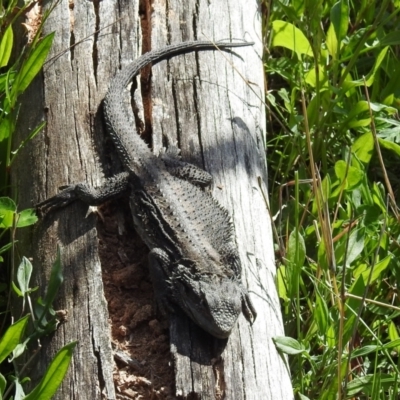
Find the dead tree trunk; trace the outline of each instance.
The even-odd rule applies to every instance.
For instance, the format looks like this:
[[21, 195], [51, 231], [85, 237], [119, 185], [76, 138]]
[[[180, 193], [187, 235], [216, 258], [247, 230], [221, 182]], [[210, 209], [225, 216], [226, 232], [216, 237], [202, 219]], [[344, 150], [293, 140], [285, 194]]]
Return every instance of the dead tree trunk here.
[[[153, 378], [151, 354], [137, 360], [137, 368], [126, 369], [125, 381], [116, 383], [118, 391], [114, 392], [111, 341], [108, 317], [114, 322], [137, 319], [138, 323], [113, 325], [114, 342], [122, 335], [126, 348], [139, 346], [144, 322], [155, 331], [156, 317], [144, 301], [138, 305], [128, 299], [129, 293], [142, 290], [151, 291], [146, 276], [125, 291], [114, 284], [108, 294], [110, 316], [105, 302], [101, 266], [108, 285], [120, 263], [120, 274], [142, 274], [128, 257], [136, 240], [122, 229], [120, 222], [112, 240], [109, 233], [100, 234], [100, 248], [112, 249], [109, 240], [121, 242], [120, 237], [128, 237], [126, 248], [116, 251], [118, 255], [114, 264], [105, 250], [100, 267], [98, 234], [95, 215], [86, 216], [87, 206], [75, 204], [40, 222], [33, 234], [31, 251], [38, 274], [38, 284], [45, 282], [58, 242], [61, 246], [65, 281], [57, 307], [70, 311], [68, 321], [60, 326], [41, 354], [38, 370], [43, 371], [51, 356], [64, 344], [79, 339], [69, 373], [55, 399], [133, 398], [138, 391], [146, 398], [162, 393], [190, 398], [213, 399], [292, 399], [293, 395], [287, 367], [273, 345], [272, 338], [283, 333], [279, 302], [274, 283], [275, 271], [270, 222], [265, 201], [266, 189], [264, 90], [261, 33], [261, 17], [258, 2], [254, 0], [189, 1], [98, 1], [89, 2], [61, 0], [46, 23], [46, 32], [56, 31], [54, 45], [41, 81], [36, 82], [29, 96], [30, 103], [23, 111], [22, 132], [42, 119], [47, 121], [47, 129], [28, 146], [15, 169], [14, 182], [20, 189], [22, 206], [29, 205], [55, 194], [60, 185], [85, 181], [97, 186], [107, 176], [115, 172], [115, 159], [107, 141], [102, 118], [101, 103], [111, 78], [117, 69], [128, 64], [142, 52], [187, 40], [243, 39], [255, 42], [254, 47], [236, 50], [238, 57], [214, 52], [190, 54], [159, 64], [142, 75], [140, 86], [131, 100], [135, 116], [132, 121], [147, 140], [151, 133], [152, 148], [157, 152], [163, 147], [164, 137], [178, 142], [183, 158], [206, 169], [214, 178], [212, 193], [232, 214], [243, 268], [243, 280], [259, 314], [252, 328], [242, 316], [227, 342], [214, 340], [179, 314], [170, 317], [170, 360], [174, 367], [175, 384], [166, 389], [140, 391], [138, 382], [128, 386], [126, 376]], [[131, 220], [123, 205], [115, 204], [104, 209], [105, 218], [117, 208], [115, 219]], [[123, 301], [115, 308], [115, 293], [124, 292]], [[124, 307], [124, 315], [114, 319], [113, 310]]]

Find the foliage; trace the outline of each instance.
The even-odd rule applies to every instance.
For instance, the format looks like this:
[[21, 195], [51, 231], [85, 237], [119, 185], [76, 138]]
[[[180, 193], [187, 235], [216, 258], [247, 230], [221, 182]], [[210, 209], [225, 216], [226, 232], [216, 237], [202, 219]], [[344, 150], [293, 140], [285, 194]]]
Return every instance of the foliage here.
[[398, 284], [400, 276], [399, 216], [396, 197], [400, 187], [397, 173], [400, 153], [400, 124], [398, 114], [400, 103], [400, 69], [399, 50], [400, 2], [396, 0], [369, 1], [331, 0], [277, 0], [263, 5], [268, 12], [266, 70], [268, 78], [269, 129], [268, 154], [272, 215], [276, 215], [278, 262], [277, 284], [283, 310], [287, 337], [275, 339], [276, 347], [289, 356], [295, 391], [298, 399], [394, 399], [400, 396], [399, 373], [400, 336], [398, 330], [400, 311]]
[[[15, 201], [9, 197], [9, 171], [15, 158], [26, 143], [34, 137], [43, 128], [44, 123], [34, 128], [28, 136], [12, 150], [15, 145], [14, 135], [19, 109], [19, 96], [24, 93], [42, 67], [51, 46], [54, 33], [41, 38], [41, 27], [49, 13], [43, 15], [42, 22], [33, 36], [30, 44], [21, 50], [15, 62], [11, 65], [11, 56], [15, 51], [14, 33], [17, 19], [37, 3], [28, 1], [19, 9], [16, 0], [5, 2], [0, 2], [0, 196], [0, 229], [0, 238], [2, 245], [0, 249], [0, 307], [5, 310], [2, 314], [4, 319], [0, 331], [0, 395], [0, 399], [31, 400], [43, 400], [51, 398], [60, 384], [67, 370], [76, 343], [71, 343], [63, 347], [55, 356], [38, 385], [28, 394], [24, 394], [23, 384], [29, 381], [29, 377], [24, 376], [27, 366], [31, 363], [41, 346], [39, 338], [55, 330], [58, 323], [57, 315], [52, 306], [55, 297], [62, 282], [61, 266], [59, 253], [54, 264], [45, 297], [34, 301], [30, 295], [38, 288], [30, 288], [30, 281], [32, 273], [32, 263], [24, 256], [15, 274], [13, 269], [15, 254], [15, 230], [34, 224], [37, 220], [34, 209], [27, 209], [19, 211]], [[11, 290], [22, 299], [19, 319], [11, 324], [4, 332], [6, 321], [13, 321], [17, 310], [11, 307]], [[12, 372], [6, 373], [6, 357], [12, 365]], [[25, 359], [29, 358], [21, 367], [20, 358], [24, 353]], [[31, 347], [37, 342], [37, 350]], [[7, 265], [11, 266], [7, 272]]]

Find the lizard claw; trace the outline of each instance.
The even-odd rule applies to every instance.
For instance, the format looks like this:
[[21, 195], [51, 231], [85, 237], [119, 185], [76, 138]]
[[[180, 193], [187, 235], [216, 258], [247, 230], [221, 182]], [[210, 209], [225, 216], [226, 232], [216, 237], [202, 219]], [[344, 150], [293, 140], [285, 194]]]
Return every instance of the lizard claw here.
[[64, 207], [77, 199], [77, 195], [75, 190], [77, 185], [68, 185], [60, 187], [62, 191], [56, 195], [37, 204], [36, 209], [39, 215], [44, 215], [51, 211]]

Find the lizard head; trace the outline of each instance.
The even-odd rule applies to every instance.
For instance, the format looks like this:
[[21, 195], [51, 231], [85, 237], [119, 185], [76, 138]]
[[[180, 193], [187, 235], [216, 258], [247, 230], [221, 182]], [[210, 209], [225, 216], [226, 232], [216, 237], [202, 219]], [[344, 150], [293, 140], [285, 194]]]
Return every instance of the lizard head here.
[[203, 279], [197, 280], [192, 279], [178, 282], [176, 286], [179, 292], [178, 297], [178, 303], [188, 316], [200, 327], [215, 337], [223, 339], [229, 336], [242, 310], [242, 290], [240, 285], [235, 281], [228, 278], [222, 278], [206, 279], [204, 276]]

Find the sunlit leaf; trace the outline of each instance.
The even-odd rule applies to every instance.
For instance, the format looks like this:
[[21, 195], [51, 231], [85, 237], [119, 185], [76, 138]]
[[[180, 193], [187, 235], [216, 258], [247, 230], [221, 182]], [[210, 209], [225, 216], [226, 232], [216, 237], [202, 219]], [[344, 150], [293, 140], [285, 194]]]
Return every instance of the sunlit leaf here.
[[308, 40], [301, 30], [297, 28], [290, 23], [280, 20], [276, 20], [272, 22], [272, 40], [271, 47], [281, 46], [289, 49], [299, 54], [304, 54], [309, 56], [313, 56], [311, 46]]
[[22, 93], [29, 85], [37, 74], [41, 69], [51, 47], [55, 32], [44, 37], [30, 55], [28, 59], [23, 65], [16, 78], [15, 89], [18, 93]]
[[304, 346], [297, 341], [297, 340], [290, 337], [280, 336], [272, 338], [276, 347], [281, 351], [286, 354], [293, 355], [301, 353], [305, 351], [305, 350]]
[[20, 212], [19, 215], [18, 220], [17, 227], [24, 227], [32, 225], [36, 223], [38, 219], [36, 215], [35, 209], [31, 208], [33, 209], [26, 209]]
[[13, 34], [12, 25], [9, 25], [7, 29], [5, 31], [2, 38], [1, 37], [0, 48], [0, 69], [8, 64], [12, 49], [13, 43]]
[[0, 214], [1, 220], [0, 227], [3, 228], [9, 228], [13, 226], [14, 215], [16, 210], [16, 206], [14, 201], [11, 199], [7, 197], [1, 197], [0, 200]]
[[367, 132], [355, 140], [355, 141], [352, 146], [352, 150], [357, 156], [360, 161], [366, 164], [370, 162], [373, 153], [374, 145], [374, 141], [373, 136], [371, 132]]
[[341, 0], [336, 3], [332, 6], [330, 15], [332, 24], [334, 28], [336, 36], [338, 42], [341, 42], [344, 37], [346, 36], [348, 28], [349, 18], [349, 5], [347, 0]]
[[17, 279], [19, 286], [20, 290], [24, 296], [29, 290], [29, 285], [33, 268], [31, 263], [24, 255], [18, 268], [17, 273]]
[[9, 327], [5, 333], [3, 337], [0, 338], [0, 363], [9, 355], [20, 342], [22, 337], [30, 315], [26, 315], [26, 316], [22, 318]]
[[62, 381], [68, 369], [73, 352], [77, 342], [72, 342], [62, 348], [55, 356], [38, 385], [23, 399], [26, 400], [50, 400], [55, 393]]

